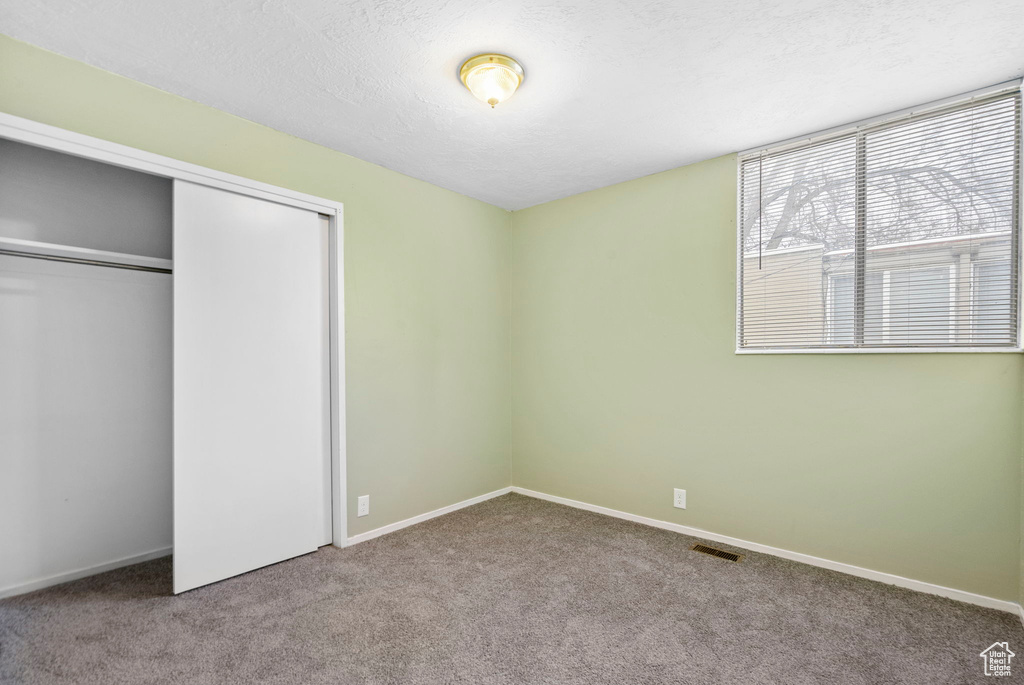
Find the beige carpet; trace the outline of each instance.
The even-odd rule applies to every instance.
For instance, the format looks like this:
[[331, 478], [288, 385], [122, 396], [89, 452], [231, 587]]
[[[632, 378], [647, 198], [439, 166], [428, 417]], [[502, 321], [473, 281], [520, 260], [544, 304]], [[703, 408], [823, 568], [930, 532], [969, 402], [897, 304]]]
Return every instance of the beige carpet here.
[[985, 682], [979, 653], [993, 642], [1006, 640], [1022, 657], [1012, 682], [1024, 679], [1024, 632], [1017, 617], [750, 552], [738, 565], [688, 550], [694, 539], [517, 495], [508, 495], [345, 550], [329, 549], [175, 597], [170, 595], [170, 562], [165, 558], [0, 602], [0, 683], [124, 684], [359, 683], [605, 683], [619, 685], [638, 683], [920, 683], [925, 684]]

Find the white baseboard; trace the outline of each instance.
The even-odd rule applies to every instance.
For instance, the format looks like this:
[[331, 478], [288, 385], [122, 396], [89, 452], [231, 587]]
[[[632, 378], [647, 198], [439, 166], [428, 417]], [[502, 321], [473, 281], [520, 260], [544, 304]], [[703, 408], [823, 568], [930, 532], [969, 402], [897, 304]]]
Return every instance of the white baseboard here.
[[[646, 517], [515, 486], [511, 486], [478, 496], [366, 532], [347, 538], [348, 545], [360, 543], [458, 510], [511, 492], [687, 535], [730, 545], [901, 587], [1018, 615], [1024, 627], [1024, 608], [1020, 604], [903, 577], [744, 540], [691, 527]], [[173, 548], [167, 547], [132, 556], [94, 566], [75, 570], [0, 589], [0, 598], [10, 597], [123, 567], [170, 555]]]
[[679, 533], [771, 555], [856, 576], [976, 605], [1008, 612], [1019, 615], [1024, 625], [1024, 609], [1020, 604], [903, 577], [761, 544], [682, 525], [641, 516], [514, 486], [510, 490], [519, 494]]
[[507, 487], [475, 497], [394, 523], [366, 532], [348, 538], [347, 543], [351, 545], [366, 541], [428, 520], [500, 496], [507, 494], [512, 491], [512, 487]]
[[13, 596], [64, 583], [100, 573], [170, 555], [173, 547], [165, 547], [156, 550], [115, 560], [110, 562], [57, 574], [25, 583], [15, 585], [0, 589], [0, 598]]

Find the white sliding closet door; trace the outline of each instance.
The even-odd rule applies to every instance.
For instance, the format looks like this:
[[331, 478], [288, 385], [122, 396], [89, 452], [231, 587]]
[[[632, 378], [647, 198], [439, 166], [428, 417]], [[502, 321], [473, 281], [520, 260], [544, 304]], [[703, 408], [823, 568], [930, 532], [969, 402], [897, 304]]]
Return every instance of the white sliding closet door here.
[[323, 227], [317, 213], [181, 181], [174, 181], [174, 588], [175, 594], [315, 550], [323, 538], [323, 474], [327, 412], [323, 383], [329, 372], [325, 365], [324, 344], [326, 304]]

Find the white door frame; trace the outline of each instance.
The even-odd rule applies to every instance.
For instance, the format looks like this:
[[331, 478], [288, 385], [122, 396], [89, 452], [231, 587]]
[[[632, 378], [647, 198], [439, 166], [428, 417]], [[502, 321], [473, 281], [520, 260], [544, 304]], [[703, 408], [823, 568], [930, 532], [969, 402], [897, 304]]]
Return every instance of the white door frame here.
[[347, 546], [347, 507], [345, 395], [344, 258], [343, 204], [339, 202], [310, 195], [196, 165], [4, 113], [0, 113], [0, 137], [35, 146], [171, 179], [178, 179], [318, 212], [330, 217], [330, 370], [331, 396], [330, 411], [332, 478], [332, 512], [333, 546], [340, 547]]

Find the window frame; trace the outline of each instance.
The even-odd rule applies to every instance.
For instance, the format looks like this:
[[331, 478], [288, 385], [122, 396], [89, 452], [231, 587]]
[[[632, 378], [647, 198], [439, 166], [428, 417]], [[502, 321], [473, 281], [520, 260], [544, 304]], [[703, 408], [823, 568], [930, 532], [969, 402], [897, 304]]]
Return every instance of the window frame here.
[[735, 310], [735, 328], [734, 351], [737, 355], [819, 354], [905, 354], [1024, 353], [1024, 245], [1022, 233], [1024, 229], [1024, 121], [1020, 122], [1022, 130], [1018, 144], [1017, 192], [1013, 238], [1018, 244], [1016, 254], [1018, 279], [1016, 297], [1017, 325], [1015, 346], [970, 346], [913, 347], [907, 346], [773, 348], [742, 347], [743, 250], [742, 219], [742, 163], [753, 156], [775, 153], [821, 143], [869, 129], [873, 131], [901, 123], [905, 120], [961, 105], [968, 105], [975, 100], [1016, 92], [1022, 101], [1021, 109], [1024, 113], [1024, 93], [1021, 89], [1023, 78], [1016, 79], [969, 92], [810, 134], [744, 150], [735, 154], [736, 172], [735, 227], [736, 231]]

